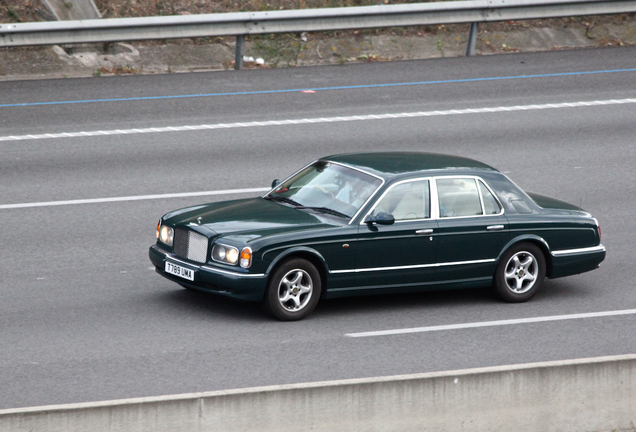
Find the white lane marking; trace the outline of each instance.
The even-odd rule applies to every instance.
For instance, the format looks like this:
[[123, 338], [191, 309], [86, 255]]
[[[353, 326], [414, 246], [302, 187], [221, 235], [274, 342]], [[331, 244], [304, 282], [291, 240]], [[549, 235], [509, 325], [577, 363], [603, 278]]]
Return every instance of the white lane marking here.
[[165, 199], [203, 196], [224, 195], [248, 193], [257, 193], [269, 191], [271, 188], [248, 188], [244, 189], [221, 190], [183, 193], [178, 193], [154, 195], [148, 195], [104, 198], [71, 200], [65, 201], [57, 201], [10, 204], [0, 205], [0, 210], [9, 209], [41, 207], [85, 204], [117, 202], [132, 201]]
[[58, 138], [68, 138], [107, 135], [120, 135], [190, 131], [214, 129], [241, 128], [288, 125], [295, 124], [307, 124], [392, 119], [438, 116], [504, 112], [534, 110], [570, 108], [636, 103], [636, 99], [623, 99], [619, 100], [588, 101], [520, 106], [457, 109], [442, 111], [430, 111], [403, 113], [395, 113], [350, 116], [344, 117], [292, 119], [223, 124], [212, 124], [142, 128], [123, 130], [97, 131], [87, 131], [77, 132], [0, 136], [0, 141], [34, 140]]
[[537, 323], [588, 318], [593, 318], [636, 314], [636, 309], [612, 311], [586, 313], [528, 318], [492, 321], [457, 324], [424, 327], [365, 332], [344, 334], [347, 337], [351, 337], [355, 338], [417, 333], [476, 328], [523, 324]]

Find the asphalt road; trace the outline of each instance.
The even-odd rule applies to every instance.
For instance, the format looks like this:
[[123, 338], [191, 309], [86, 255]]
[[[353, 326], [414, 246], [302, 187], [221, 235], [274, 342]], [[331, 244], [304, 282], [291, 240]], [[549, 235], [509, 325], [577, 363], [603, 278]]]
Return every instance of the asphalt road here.
[[[0, 409], [292, 383], [425, 372], [630, 353], [636, 352], [636, 315], [631, 314], [358, 338], [347, 337], [349, 333], [636, 309], [636, 293], [631, 271], [635, 259], [636, 229], [636, 103], [614, 103], [584, 107], [559, 104], [636, 98], [636, 48], [605, 49], [274, 70], [253, 70], [176, 75], [0, 82], [0, 339]], [[265, 187], [318, 157], [343, 151], [423, 150], [475, 157], [504, 171], [523, 188], [579, 204], [599, 218], [608, 255], [599, 271], [547, 282], [543, 290], [529, 303], [512, 305], [499, 302], [486, 290], [468, 290], [323, 301], [307, 320], [283, 324], [268, 317], [257, 305], [189, 292], [153, 273], [146, 249], [154, 243], [157, 218], [169, 210], [206, 201], [255, 195], [236, 193], [203, 197], [159, 198], [155, 195]], [[272, 121], [311, 119], [304, 123], [275, 125]], [[185, 130], [187, 126], [210, 125], [217, 129]], [[85, 137], [54, 135], [86, 131]], [[398, 113], [429, 113], [409, 118]], [[389, 113], [396, 118], [364, 117]], [[500, 107], [525, 107], [507, 112]], [[106, 202], [77, 201], [110, 198]], [[122, 200], [146, 195], [148, 199]]]

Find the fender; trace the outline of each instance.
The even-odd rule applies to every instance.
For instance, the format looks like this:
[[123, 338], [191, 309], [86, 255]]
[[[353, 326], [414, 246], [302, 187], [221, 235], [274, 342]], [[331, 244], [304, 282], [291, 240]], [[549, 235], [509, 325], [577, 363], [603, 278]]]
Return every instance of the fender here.
[[[498, 262], [503, 254], [511, 247], [515, 244], [528, 240], [540, 242], [545, 248], [549, 256], [551, 250], [547, 242], [542, 238], [538, 236], [531, 234], [523, 234], [525, 235], [520, 235], [512, 239], [503, 247], [496, 260]], [[548, 255], [545, 260], [549, 259]]]
[[[265, 273], [267, 275], [269, 275], [273, 269], [283, 260], [291, 255], [299, 253], [308, 254], [312, 255], [318, 259], [322, 264], [327, 274], [329, 273], [329, 269], [326, 261], [322, 255], [316, 250], [306, 246], [294, 246], [284, 250], [276, 256], [267, 269]], [[269, 253], [269, 251], [264, 253]]]
[[552, 271], [552, 259], [551, 250], [548, 243], [542, 238], [538, 236], [531, 234], [523, 234], [525, 235], [520, 235], [512, 239], [504, 246], [496, 260], [498, 266], [502, 255], [511, 247], [515, 244], [528, 240], [540, 243], [540, 248], [544, 249], [546, 265], [547, 265], [546, 274], [547, 277], [551, 277]]

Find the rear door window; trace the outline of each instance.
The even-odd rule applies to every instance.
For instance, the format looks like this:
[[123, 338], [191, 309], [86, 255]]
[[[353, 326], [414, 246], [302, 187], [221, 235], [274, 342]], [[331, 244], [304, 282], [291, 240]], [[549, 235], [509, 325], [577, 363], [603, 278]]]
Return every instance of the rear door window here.
[[440, 218], [453, 217], [460, 217], [482, 215], [484, 214], [482, 208], [476, 180], [473, 178], [446, 178], [436, 180], [439, 204], [439, 210]]

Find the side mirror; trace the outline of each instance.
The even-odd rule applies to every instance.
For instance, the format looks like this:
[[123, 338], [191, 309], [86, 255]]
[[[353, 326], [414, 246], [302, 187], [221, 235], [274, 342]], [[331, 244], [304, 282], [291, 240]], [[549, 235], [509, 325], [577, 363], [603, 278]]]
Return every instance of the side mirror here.
[[374, 223], [380, 225], [391, 225], [395, 223], [395, 219], [393, 215], [385, 212], [381, 212], [374, 216], [370, 215], [365, 221], [365, 223], [370, 224]]
[[278, 179], [274, 179], [271, 184], [271, 188], [273, 189], [274, 188], [280, 184], [280, 180]]

